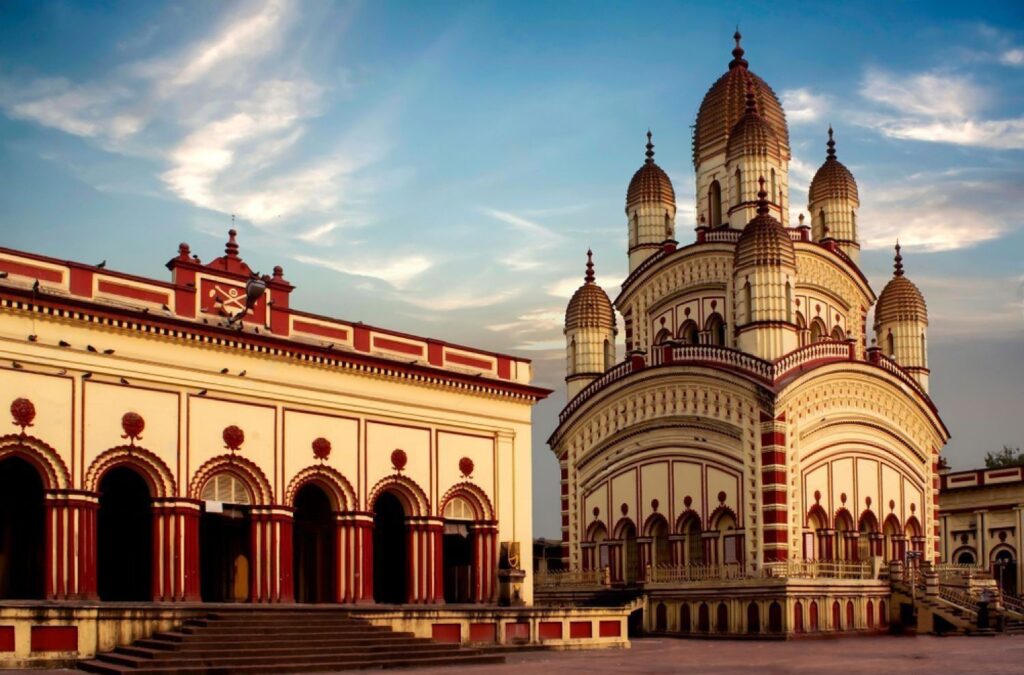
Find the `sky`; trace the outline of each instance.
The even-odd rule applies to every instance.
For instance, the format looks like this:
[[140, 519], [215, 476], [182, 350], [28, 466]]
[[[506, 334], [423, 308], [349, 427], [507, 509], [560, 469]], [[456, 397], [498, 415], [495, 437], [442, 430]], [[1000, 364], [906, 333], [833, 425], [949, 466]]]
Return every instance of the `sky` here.
[[873, 3], [485, 2], [47, 2], [8, 0], [0, 4], [0, 244], [160, 279], [182, 240], [205, 260], [220, 254], [234, 214], [243, 256], [257, 270], [283, 265], [297, 308], [532, 358], [538, 384], [556, 391], [533, 415], [535, 534], [558, 537], [558, 467], [545, 442], [564, 403], [564, 306], [582, 278], [587, 247], [593, 247], [599, 281], [614, 299], [627, 268], [624, 198], [629, 179], [642, 162], [648, 127], [654, 134], [656, 159], [673, 179], [678, 199], [677, 240], [691, 242], [694, 214], [690, 132], [702, 96], [726, 68], [737, 23], [751, 68], [777, 91], [788, 114], [793, 154], [789, 176], [794, 213], [804, 208], [809, 180], [824, 158], [827, 125], [835, 126], [838, 156], [858, 178], [863, 269], [878, 293], [891, 274], [892, 245], [900, 238], [907, 272], [929, 302], [931, 392], [953, 436], [944, 453], [955, 470], [980, 466], [986, 452], [1024, 444], [1024, 17], [1021, 3]]

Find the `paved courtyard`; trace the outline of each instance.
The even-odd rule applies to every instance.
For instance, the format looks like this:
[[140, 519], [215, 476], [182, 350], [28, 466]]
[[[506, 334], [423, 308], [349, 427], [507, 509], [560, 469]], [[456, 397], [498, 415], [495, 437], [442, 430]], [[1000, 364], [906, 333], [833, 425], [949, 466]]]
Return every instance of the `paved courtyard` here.
[[735, 673], [749, 674], [804, 673], [819, 675], [830, 672], [882, 674], [897, 673], [982, 673], [990, 674], [1024, 673], [1024, 637], [884, 637], [875, 637], [792, 641], [788, 642], [684, 640], [647, 638], [634, 640], [631, 650], [556, 652], [526, 652], [508, 657], [506, 665], [439, 669], [415, 669], [416, 675], [439, 673], [457, 674], [543, 673], [547, 675], [617, 673]]

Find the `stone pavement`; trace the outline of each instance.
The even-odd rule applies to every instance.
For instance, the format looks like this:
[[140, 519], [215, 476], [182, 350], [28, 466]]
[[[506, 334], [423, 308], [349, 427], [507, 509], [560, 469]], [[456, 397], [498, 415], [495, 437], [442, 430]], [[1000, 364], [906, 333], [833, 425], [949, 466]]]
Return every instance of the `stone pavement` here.
[[635, 639], [631, 650], [532, 652], [508, 655], [507, 664], [495, 666], [416, 669], [408, 672], [418, 675], [475, 675], [540, 673], [544, 675], [622, 673], [651, 674], [674, 673], [701, 673], [757, 675], [798, 674], [831, 675], [910, 673], [947, 674], [961, 673], [1024, 674], [1024, 637], [931, 637], [877, 637], [803, 640], [784, 642], [721, 640]]

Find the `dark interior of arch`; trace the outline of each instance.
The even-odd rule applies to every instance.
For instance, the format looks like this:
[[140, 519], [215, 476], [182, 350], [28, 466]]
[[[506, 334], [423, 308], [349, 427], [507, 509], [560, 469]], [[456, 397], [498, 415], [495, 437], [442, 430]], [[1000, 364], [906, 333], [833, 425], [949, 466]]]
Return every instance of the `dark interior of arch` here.
[[36, 469], [27, 461], [18, 457], [9, 457], [0, 461], [0, 599], [39, 599], [43, 598], [44, 542], [45, 523], [43, 482]]
[[336, 550], [335, 541], [336, 523], [330, 499], [323, 489], [313, 483], [307, 483], [298, 492], [295, 499], [293, 540], [295, 596], [296, 602], [311, 603], [333, 602], [335, 598], [334, 571], [336, 567]]
[[99, 486], [99, 508], [97, 526], [97, 588], [101, 600], [126, 601], [152, 601], [152, 525], [151, 496], [147, 482], [133, 469], [122, 466], [113, 468], [104, 475]]
[[407, 602], [407, 559], [405, 521], [406, 514], [400, 500], [390, 492], [384, 492], [378, 498], [374, 506], [373, 569], [374, 600], [379, 603], [392, 604], [401, 604]]

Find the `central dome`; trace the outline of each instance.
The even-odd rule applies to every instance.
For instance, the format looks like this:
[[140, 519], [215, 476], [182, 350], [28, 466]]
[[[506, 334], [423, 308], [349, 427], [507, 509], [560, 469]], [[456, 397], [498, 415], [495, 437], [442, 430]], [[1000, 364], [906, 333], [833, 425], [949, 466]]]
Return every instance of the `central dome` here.
[[738, 269], [750, 266], [767, 266], [771, 267], [786, 266], [794, 267], [796, 263], [795, 247], [787, 231], [780, 222], [770, 215], [767, 199], [767, 194], [764, 189], [764, 178], [761, 176], [757, 207], [757, 214], [744, 229], [737, 243], [734, 253], [734, 268]]
[[705, 96], [700, 106], [695, 125], [693, 145], [693, 158], [695, 167], [709, 157], [724, 151], [731, 131], [747, 109], [746, 96], [749, 91], [753, 93], [758, 112], [772, 127], [782, 147], [782, 151], [787, 161], [790, 155], [788, 129], [784, 111], [776, 95], [770, 86], [748, 68], [748, 63], [743, 57], [744, 51], [739, 44], [741, 37], [738, 31], [734, 36], [736, 44], [728, 71], [714, 83]]

